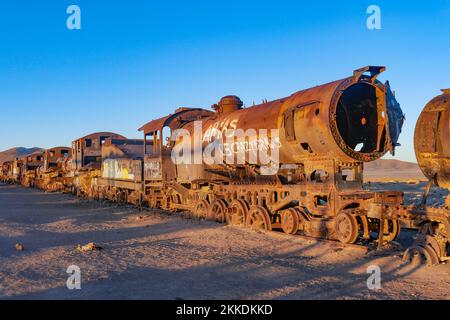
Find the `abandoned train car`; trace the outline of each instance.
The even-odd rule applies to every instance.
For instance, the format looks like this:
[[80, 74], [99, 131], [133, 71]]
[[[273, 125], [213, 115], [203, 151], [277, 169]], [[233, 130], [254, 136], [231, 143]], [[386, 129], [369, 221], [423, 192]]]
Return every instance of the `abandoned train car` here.
[[100, 177], [101, 172], [102, 150], [102, 146], [108, 138], [121, 139], [126, 139], [124, 136], [110, 132], [98, 132], [87, 135], [72, 142], [72, 152], [70, 166], [67, 175], [72, 178], [71, 189], [72, 193], [80, 196], [95, 197], [97, 193], [96, 191], [96, 187], [93, 183], [94, 179]]
[[45, 150], [43, 153], [43, 164], [37, 170], [37, 175], [35, 183], [36, 187], [48, 191], [65, 191], [66, 187], [69, 183], [66, 177], [66, 162], [70, 159], [71, 153], [71, 149], [68, 147], [55, 147]]

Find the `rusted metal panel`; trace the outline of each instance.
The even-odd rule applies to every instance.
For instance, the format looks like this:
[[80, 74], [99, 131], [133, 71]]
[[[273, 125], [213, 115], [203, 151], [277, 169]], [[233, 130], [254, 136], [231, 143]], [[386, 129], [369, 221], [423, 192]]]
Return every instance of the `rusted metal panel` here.
[[97, 163], [101, 163], [102, 150], [102, 146], [108, 138], [121, 139], [127, 139], [123, 136], [115, 133], [109, 132], [97, 132], [78, 139], [72, 142], [72, 162], [75, 171], [81, 169], [85, 166], [92, 162]]
[[150, 157], [151, 156], [146, 156], [144, 160], [144, 176], [145, 180], [162, 180], [163, 175], [162, 170], [162, 166], [160, 158]]
[[43, 170], [45, 171], [53, 169], [61, 169], [65, 160], [71, 155], [71, 148], [67, 147], [55, 147], [49, 149], [44, 152], [44, 161]]
[[[108, 138], [105, 142], [102, 147], [102, 159], [115, 158], [143, 159], [144, 145], [144, 139], [114, 139]], [[147, 146], [151, 147], [152, 143], [151, 141], [147, 141]]]
[[414, 139], [417, 161], [425, 176], [432, 180], [439, 186], [446, 188], [450, 188], [450, 143], [448, 143], [450, 136], [450, 93], [445, 93], [433, 99], [426, 105], [419, 118], [416, 127]]
[[138, 182], [142, 181], [142, 160], [135, 160], [124, 158], [119, 158], [117, 159], [103, 159], [102, 164], [101, 173], [101, 177], [105, 179], [129, 180]]
[[145, 133], [153, 132], [159, 130], [161, 130], [164, 126], [165, 123], [170, 117], [171, 119], [172, 115], [168, 115], [159, 119], [153, 120], [144, 125], [137, 130], [142, 131]]
[[210, 116], [214, 113], [207, 110], [196, 108], [180, 108], [175, 111], [175, 113], [165, 117], [155, 120], [151, 121], [140, 128], [139, 127], [139, 131], [143, 131], [145, 136], [146, 135], [153, 133], [157, 131], [161, 131], [164, 127], [168, 127], [173, 130], [182, 127], [186, 123], [197, 120], [201, 120], [206, 117]]

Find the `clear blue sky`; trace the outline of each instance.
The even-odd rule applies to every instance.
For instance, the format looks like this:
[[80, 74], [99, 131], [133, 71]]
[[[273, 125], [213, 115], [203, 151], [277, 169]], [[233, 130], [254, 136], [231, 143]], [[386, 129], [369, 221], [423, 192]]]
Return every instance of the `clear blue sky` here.
[[[136, 129], [149, 120], [169, 113], [179, 106], [208, 107], [224, 95], [237, 94], [246, 104], [283, 97], [301, 89], [349, 76], [354, 69], [366, 65], [385, 65], [388, 69], [381, 79], [389, 79], [406, 114], [406, 121], [397, 158], [414, 162], [413, 133], [416, 120], [426, 102], [440, 93], [439, 89], [450, 86], [450, 1], [439, 0], [427, 1], [234, 1], [151, 1], [53, 0], [41, 1], [5, 0], [0, 3], [0, 150], [18, 146], [51, 147], [57, 145], [69, 145], [75, 138], [100, 130], [115, 131], [131, 138], [141, 138]], [[366, 28], [366, 9], [371, 4], [380, 5], [382, 12], [382, 30], [371, 31]], [[71, 4], [79, 5], [82, 12], [82, 30], [66, 29], [66, 8]]]

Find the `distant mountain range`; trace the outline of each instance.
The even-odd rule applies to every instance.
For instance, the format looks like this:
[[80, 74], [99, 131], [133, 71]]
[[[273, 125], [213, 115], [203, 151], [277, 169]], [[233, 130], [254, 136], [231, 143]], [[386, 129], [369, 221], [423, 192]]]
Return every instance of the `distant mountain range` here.
[[16, 157], [25, 156], [33, 153], [39, 151], [43, 151], [44, 149], [36, 147], [30, 148], [18, 147], [16, 148], [8, 149], [8, 150], [0, 152], [0, 163], [2, 163], [6, 161], [11, 161], [15, 159]]
[[413, 163], [409, 162], [392, 159], [381, 159], [368, 163], [364, 164], [364, 180], [367, 181], [395, 180], [397, 181], [416, 180], [426, 180], [417, 163]]

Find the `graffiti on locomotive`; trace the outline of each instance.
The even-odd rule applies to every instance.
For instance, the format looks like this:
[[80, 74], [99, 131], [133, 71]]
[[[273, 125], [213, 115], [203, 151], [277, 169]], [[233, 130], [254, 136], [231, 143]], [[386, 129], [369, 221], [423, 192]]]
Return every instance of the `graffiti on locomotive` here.
[[252, 128], [244, 130], [238, 127], [238, 119], [224, 119], [226, 120], [216, 122], [203, 131], [203, 121], [195, 121], [193, 133], [193, 138], [187, 129], [180, 129], [174, 130], [171, 139], [176, 142], [172, 152], [172, 158], [175, 164], [205, 164], [209, 165], [216, 164], [239, 165], [250, 164], [263, 166], [263, 171], [269, 168], [271, 170], [278, 169], [279, 163], [279, 150], [281, 146], [278, 129], [256, 129]]

